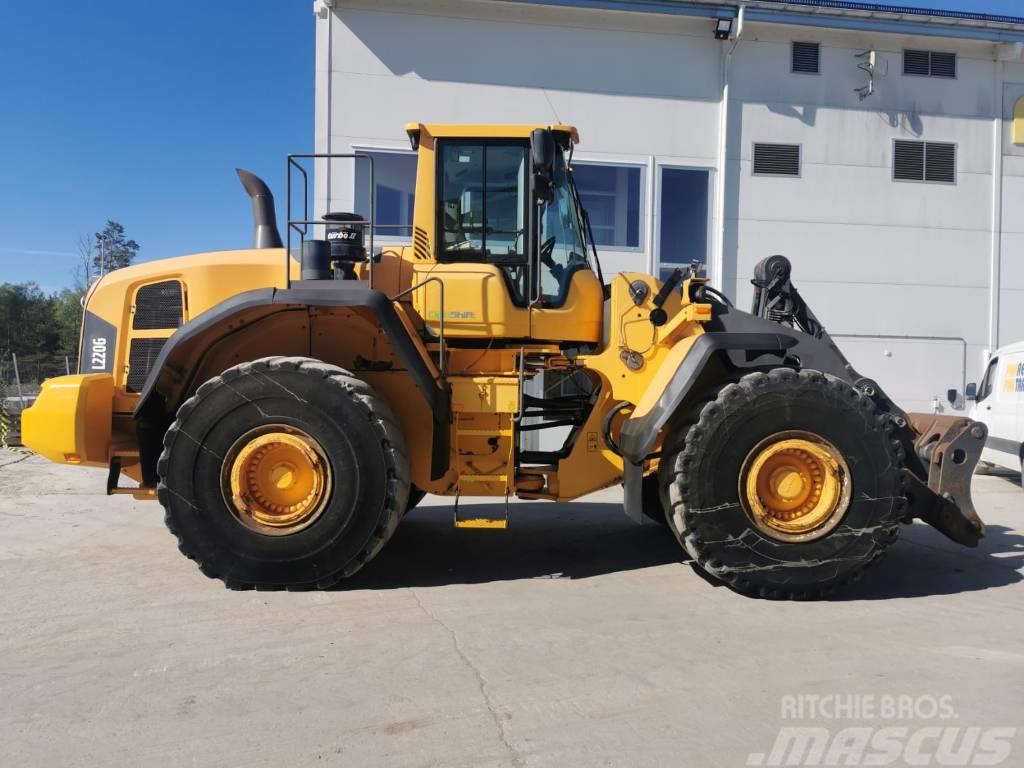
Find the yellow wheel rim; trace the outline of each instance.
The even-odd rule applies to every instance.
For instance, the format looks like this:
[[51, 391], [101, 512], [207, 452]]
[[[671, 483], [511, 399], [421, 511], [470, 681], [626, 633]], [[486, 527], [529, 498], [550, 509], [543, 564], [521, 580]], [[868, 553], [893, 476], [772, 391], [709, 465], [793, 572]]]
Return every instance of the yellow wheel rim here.
[[809, 541], [823, 537], [839, 523], [849, 506], [851, 494], [850, 471], [840, 452], [831, 443], [811, 433], [799, 432], [776, 433], [763, 441], [749, 453], [740, 472], [740, 496], [751, 519], [760, 530], [775, 538], [787, 541]]
[[236, 516], [246, 526], [258, 532], [270, 535], [287, 535], [308, 527], [319, 517], [325, 507], [331, 485], [330, 466], [318, 442], [303, 431], [282, 425], [271, 425], [243, 436], [236, 442], [224, 463], [224, 485], [225, 497]]

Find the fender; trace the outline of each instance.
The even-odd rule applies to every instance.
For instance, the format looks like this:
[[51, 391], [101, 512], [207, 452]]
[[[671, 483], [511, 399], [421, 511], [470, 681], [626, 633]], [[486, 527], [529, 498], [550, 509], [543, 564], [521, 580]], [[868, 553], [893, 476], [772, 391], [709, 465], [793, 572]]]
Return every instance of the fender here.
[[829, 338], [820, 339], [780, 324], [726, 306], [716, 306], [715, 318], [706, 326], [707, 331], [695, 342], [689, 353], [682, 359], [654, 407], [644, 414], [628, 418], [621, 427], [619, 445], [623, 458], [624, 507], [627, 517], [640, 524], [646, 521], [642, 508], [643, 463], [654, 447], [660, 434], [675, 413], [690, 397], [701, 373], [716, 354], [727, 354], [732, 367], [740, 369], [764, 367], [767, 363], [764, 357], [773, 358], [772, 366], [788, 365], [822, 371], [852, 383], [860, 377]]
[[651, 451], [663, 429], [682, 404], [687, 401], [700, 375], [715, 354], [728, 353], [732, 368], [763, 368], [766, 364], [765, 356], [776, 358], [770, 363], [776, 366], [787, 365], [821, 371], [853, 383], [859, 377], [839, 351], [833, 344], [771, 321], [762, 319], [731, 308], [716, 307], [716, 317], [706, 326], [708, 331], [697, 339], [689, 353], [681, 361], [655, 406], [646, 413], [628, 418], [621, 428], [620, 448], [627, 463], [641, 464]]
[[[447, 473], [449, 461], [449, 428], [450, 396], [447, 387], [438, 382], [423, 358], [418, 340], [412, 338], [385, 294], [354, 281], [295, 281], [290, 289], [264, 288], [241, 293], [213, 306], [182, 326], [167, 340], [148, 375], [134, 413], [143, 472], [152, 481], [162, 435], [178, 403], [167, 403], [158, 386], [164, 377], [172, 375], [175, 360], [185, 357], [204, 334], [218, 327], [230, 328], [233, 320], [243, 313], [256, 311], [265, 316], [278, 312], [307, 307], [361, 307], [371, 311], [392, 344], [401, 362], [413, 379], [416, 389], [433, 415], [431, 475], [435, 480]], [[189, 370], [184, 381], [174, 388], [180, 391], [188, 391], [194, 383]]]

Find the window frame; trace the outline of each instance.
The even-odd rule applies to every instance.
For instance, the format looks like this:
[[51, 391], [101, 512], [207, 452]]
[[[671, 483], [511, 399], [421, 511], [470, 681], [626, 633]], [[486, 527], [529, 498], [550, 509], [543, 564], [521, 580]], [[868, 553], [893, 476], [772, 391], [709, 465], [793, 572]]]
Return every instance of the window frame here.
[[[901, 52], [902, 66], [902, 75], [906, 77], [927, 78], [945, 81], [955, 81], [960, 79], [960, 54], [955, 51], [939, 51], [931, 49], [905, 48]], [[928, 74], [920, 74], [907, 71], [906, 62], [906, 55], [908, 51], [912, 52], [928, 54]], [[932, 56], [937, 53], [944, 55], [952, 55], [954, 58], [954, 74], [952, 77], [934, 74]]]
[[1000, 359], [997, 355], [990, 360], [978, 389], [977, 398], [976, 402], [979, 403], [983, 402], [998, 391], [994, 382], [998, 375], [998, 368]]
[[[933, 185], [945, 187], [959, 187], [960, 162], [959, 143], [954, 141], [938, 140], [907, 139], [894, 136], [892, 144], [891, 179], [894, 183], [919, 184]], [[902, 179], [896, 177], [896, 156], [897, 146], [899, 142], [908, 143], [916, 143], [924, 145], [923, 173], [924, 178], [919, 180], [915, 179]], [[928, 144], [953, 146], [953, 174], [954, 178], [952, 182], [932, 180], [928, 179]]]
[[[374, 233], [374, 244], [386, 246], [407, 245], [412, 241], [415, 217], [415, 205], [410, 210], [410, 222], [399, 226], [408, 228], [409, 232], [408, 236], [396, 234], [380, 234]], [[351, 153], [400, 155], [413, 158], [418, 167], [418, 151], [405, 148], [387, 147], [364, 145], [352, 145]], [[353, 201], [353, 209], [358, 208], [361, 203], [357, 186], [358, 171], [353, 167], [352, 183]], [[415, 198], [417, 173], [414, 168], [412, 189]], [[371, 190], [373, 204], [376, 211], [376, 190]], [[394, 231], [400, 227], [387, 226], [386, 229]], [[359, 163], [358, 158], [354, 163]], [[374, 182], [376, 183], [376, 171]]]
[[713, 206], [716, 180], [715, 175], [717, 170], [711, 166], [686, 165], [668, 162], [658, 162], [655, 167], [656, 182], [655, 187], [655, 203], [652, 214], [656, 221], [653, 234], [653, 252], [652, 257], [653, 275], [660, 278], [660, 271], [664, 266], [687, 268], [691, 265], [677, 262], [666, 262], [662, 260], [662, 235], [661, 230], [663, 190], [664, 190], [663, 175], [664, 169], [703, 172], [707, 173], [708, 189], [708, 208], [706, 242], [704, 265], [709, 274], [714, 250], [715, 227]]
[[[492, 264], [499, 267], [508, 265], [499, 260], [494, 262], [485, 258], [452, 258], [444, 252], [444, 215], [443, 196], [444, 174], [444, 147], [461, 144], [483, 146], [517, 146], [525, 149], [524, 210], [525, 243], [524, 262], [532, 278], [534, 219], [535, 213], [531, 204], [533, 198], [532, 177], [532, 168], [529, 139], [507, 138], [443, 137], [435, 140], [435, 209], [434, 213], [435, 239], [434, 257], [438, 263], [465, 263]], [[484, 179], [486, 183], [486, 170]]]
[[[751, 175], [758, 178], [779, 179], [803, 179], [804, 166], [803, 143], [798, 143], [775, 141], [760, 141], [756, 140], [751, 143], [751, 153], [750, 157]], [[798, 151], [798, 174], [757, 173], [756, 169], [756, 154], [758, 145], [769, 146], [796, 147]]]
[[[603, 252], [623, 254], [636, 254], [645, 252], [645, 223], [647, 219], [647, 175], [649, 168], [648, 164], [636, 161], [596, 159], [592, 160], [584, 156], [574, 155], [572, 165], [574, 170], [579, 166], [599, 166], [603, 167], [637, 169], [640, 171], [638, 185], [637, 238], [637, 246], [623, 246], [595, 244], [599, 252]], [[583, 199], [585, 192], [580, 189], [577, 181], [577, 189], [580, 195], [581, 206], [586, 209]], [[595, 228], [592, 220], [591, 227]]]
[[[822, 47], [821, 42], [805, 40], [792, 40], [790, 47], [790, 56], [791, 74], [811, 76], [822, 76]], [[817, 70], [813, 72], [800, 70], [796, 69], [796, 49], [797, 45], [814, 45], [818, 48]]]

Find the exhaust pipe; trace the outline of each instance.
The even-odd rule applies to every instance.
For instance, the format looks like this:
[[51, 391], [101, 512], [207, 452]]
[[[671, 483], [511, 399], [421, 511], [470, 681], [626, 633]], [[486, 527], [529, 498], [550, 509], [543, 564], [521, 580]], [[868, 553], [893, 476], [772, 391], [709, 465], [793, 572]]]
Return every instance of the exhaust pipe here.
[[235, 168], [242, 184], [252, 201], [253, 208], [254, 230], [253, 247], [259, 249], [283, 247], [276, 221], [276, 215], [273, 195], [265, 183], [258, 177], [250, 172], [240, 168]]

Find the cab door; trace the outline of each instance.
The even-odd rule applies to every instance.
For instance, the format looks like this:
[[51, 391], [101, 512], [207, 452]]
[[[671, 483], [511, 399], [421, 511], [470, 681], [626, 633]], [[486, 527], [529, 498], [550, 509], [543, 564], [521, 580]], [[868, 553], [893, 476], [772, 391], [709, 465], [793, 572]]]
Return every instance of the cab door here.
[[443, 298], [435, 285], [415, 293], [414, 306], [428, 325], [438, 332], [442, 315], [446, 337], [526, 339], [529, 335], [529, 183], [528, 179], [529, 147], [525, 140], [458, 138], [437, 139], [436, 204], [434, 227], [437, 234], [436, 260], [414, 264], [413, 284], [437, 277], [444, 285]]
[[974, 418], [986, 424], [989, 434], [983, 454], [983, 460], [1004, 467], [1016, 470], [1020, 465], [1020, 441], [1017, 431], [1017, 399], [1015, 391], [1016, 366], [1011, 360], [1001, 357], [995, 357], [990, 361], [979, 389]]

